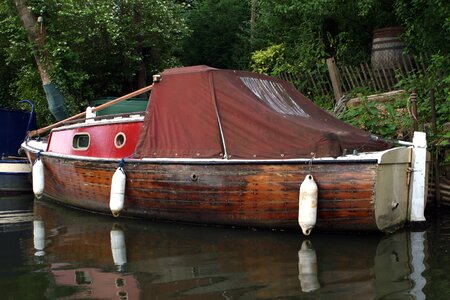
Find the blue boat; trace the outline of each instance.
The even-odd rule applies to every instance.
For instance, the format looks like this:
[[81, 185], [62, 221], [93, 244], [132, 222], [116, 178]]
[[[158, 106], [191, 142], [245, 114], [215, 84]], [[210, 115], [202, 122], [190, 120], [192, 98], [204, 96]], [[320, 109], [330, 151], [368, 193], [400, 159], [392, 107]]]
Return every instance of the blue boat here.
[[0, 193], [21, 192], [32, 192], [31, 177], [31, 166], [26, 158], [18, 153], [21, 144], [27, 136], [28, 131], [32, 130], [37, 128], [36, 123], [36, 117], [33, 104], [29, 100], [20, 101], [27, 103], [31, 106], [31, 111], [27, 111], [18, 109], [12, 109], [0, 108], [0, 151], [1, 155], [0, 164]]

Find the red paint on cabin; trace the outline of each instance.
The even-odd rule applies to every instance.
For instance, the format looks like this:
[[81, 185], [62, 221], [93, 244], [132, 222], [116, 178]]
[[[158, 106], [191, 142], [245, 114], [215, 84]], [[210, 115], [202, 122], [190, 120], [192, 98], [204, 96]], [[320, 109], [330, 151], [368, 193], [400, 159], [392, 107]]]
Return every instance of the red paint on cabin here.
[[[128, 123], [110, 123], [99, 125], [95, 124], [88, 124], [78, 127], [68, 128], [60, 130], [52, 131], [50, 137], [47, 151], [60, 154], [94, 157], [105, 158], [121, 158], [130, 156], [134, 152], [138, 138], [141, 132], [142, 122], [132, 122]], [[74, 136], [89, 136], [89, 147], [74, 147]], [[116, 138], [121, 132], [125, 138], [123, 145], [118, 147], [115, 143]]]

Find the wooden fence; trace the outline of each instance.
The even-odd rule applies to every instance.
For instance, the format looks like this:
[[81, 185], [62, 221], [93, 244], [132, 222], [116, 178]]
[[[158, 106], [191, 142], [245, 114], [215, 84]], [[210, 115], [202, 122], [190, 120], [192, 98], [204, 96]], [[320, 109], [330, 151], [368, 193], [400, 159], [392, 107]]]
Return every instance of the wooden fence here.
[[387, 92], [396, 89], [396, 85], [399, 81], [412, 75], [423, 74], [426, 72], [427, 64], [423, 56], [417, 56], [413, 57], [409, 55], [402, 55], [399, 60], [393, 62], [393, 68], [381, 68], [375, 69], [369, 66], [368, 63], [362, 63], [358, 66], [338, 66], [344, 93], [348, 93], [355, 89], [364, 87], [379, 93]]
[[327, 69], [325, 64], [317, 64], [315, 68], [310, 68], [308, 72], [300, 73], [282, 73], [279, 77], [284, 80], [291, 82], [298, 90], [309, 97], [313, 100], [318, 97], [328, 98], [333, 97], [333, 89]]
[[396, 89], [399, 81], [412, 75], [425, 74], [427, 69], [427, 58], [421, 55], [416, 56], [406, 55], [402, 55], [397, 61], [393, 62], [394, 67], [386, 68], [373, 68], [367, 61], [355, 66], [344, 65], [334, 62], [333, 58], [327, 60], [327, 63], [318, 64], [308, 72], [302, 74], [296, 73], [286, 73], [280, 74], [281, 78], [292, 83], [303, 93], [307, 95], [313, 100], [318, 97], [327, 98], [338, 100], [345, 94], [350, 94], [359, 89], [363, 89], [373, 94], [389, 92]]

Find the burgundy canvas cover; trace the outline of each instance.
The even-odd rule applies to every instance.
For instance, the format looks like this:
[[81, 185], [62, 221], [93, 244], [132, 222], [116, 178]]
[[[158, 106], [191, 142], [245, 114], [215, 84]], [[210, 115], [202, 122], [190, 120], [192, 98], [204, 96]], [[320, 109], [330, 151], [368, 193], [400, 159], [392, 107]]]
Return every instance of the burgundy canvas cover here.
[[205, 66], [197, 66], [166, 70], [161, 75], [162, 80], [154, 85], [147, 111], [143, 129], [134, 155], [139, 158], [147, 157], [166, 158], [220, 158], [227, 154], [227, 159], [278, 159], [338, 156], [344, 152], [385, 150], [390, 147], [387, 143], [372, 140], [369, 133], [353, 127], [339, 120], [321, 109], [295, 89], [290, 83], [264, 75], [241, 71], [215, 69]]

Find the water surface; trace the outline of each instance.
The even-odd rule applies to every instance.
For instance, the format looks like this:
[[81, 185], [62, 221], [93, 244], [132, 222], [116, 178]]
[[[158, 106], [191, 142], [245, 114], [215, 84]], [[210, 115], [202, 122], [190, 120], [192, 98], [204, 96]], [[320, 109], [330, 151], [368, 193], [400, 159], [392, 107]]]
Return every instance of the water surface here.
[[[337, 234], [313, 232], [308, 239], [299, 232], [261, 231], [246, 229], [197, 226], [183, 224], [159, 223], [142, 220], [126, 220], [93, 214], [38, 200], [33, 201], [32, 196], [28, 195], [15, 200], [0, 198], [0, 267], [0, 299], [450, 299], [450, 261], [448, 253], [450, 246], [450, 214], [434, 218], [424, 230], [405, 230], [391, 235], [375, 234]], [[23, 203], [14, 213], [10, 203]]]

